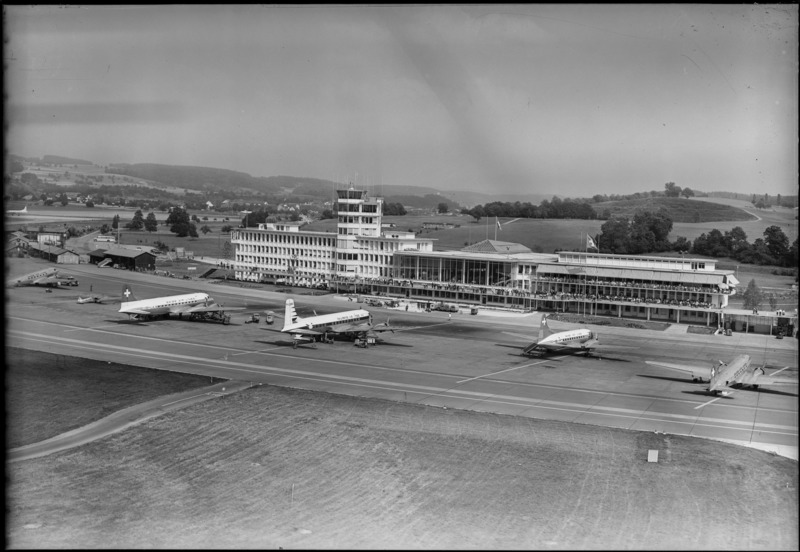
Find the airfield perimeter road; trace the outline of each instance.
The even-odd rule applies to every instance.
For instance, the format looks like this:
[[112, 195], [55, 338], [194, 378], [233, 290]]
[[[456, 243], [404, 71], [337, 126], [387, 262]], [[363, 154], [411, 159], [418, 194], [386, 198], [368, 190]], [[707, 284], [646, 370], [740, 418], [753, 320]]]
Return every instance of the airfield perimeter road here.
[[[535, 338], [541, 315], [456, 314], [450, 322], [447, 313], [416, 313], [369, 307], [376, 323], [389, 318], [393, 327], [418, 327], [386, 334], [383, 342], [363, 350], [346, 341], [293, 348], [289, 337], [278, 332], [282, 324], [285, 298], [294, 297], [300, 316], [358, 308], [359, 304], [336, 297], [293, 294], [153, 276], [86, 265], [64, 266], [63, 271], [79, 278], [80, 286], [47, 293], [38, 288], [16, 288], [7, 292], [6, 325], [7, 346], [238, 380], [463, 409], [647, 431], [655, 431], [725, 440], [773, 451], [798, 459], [798, 387], [742, 390], [728, 397], [714, 398], [679, 373], [645, 364], [645, 359], [705, 365], [747, 352], [759, 366], [766, 361], [766, 372], [788, 367], [780, 375], [797, 378], [797, 340], [755, 335], [714, 336], [596, 326], [603, 349], [599, 358], [557, 355], [540, 359], [519, 356], [521, 348]], [[118, 313], [118, 304], [76, 304], [77, 297], [93, 293], [119, 295], [123, 282], [130, 282], [138, 299], [204, 290], [224, 306], [246, 306], [246, 310], [232, 313], [232, 325], [171, 319], [134, 324]], [[273, 326], [243, 323], [250, 313], [272, 310], [278, 315]], [[46, 266], [27, 259], [22, 265], [11, 259], [9, 277]], [[555, 330], [570, 328], [566, 324], [550, 323]]]

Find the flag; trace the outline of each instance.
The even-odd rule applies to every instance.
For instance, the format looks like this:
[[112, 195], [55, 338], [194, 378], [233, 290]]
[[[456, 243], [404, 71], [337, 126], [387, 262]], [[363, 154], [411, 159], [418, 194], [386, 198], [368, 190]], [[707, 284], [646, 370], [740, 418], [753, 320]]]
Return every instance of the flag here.
[[502, 230], [501, 224], [497, 218], [496, 216], [496, 224], [498, 229]]
[[594, 241], [591, 236], [587, 235], [587, 248], [591, 248], [598, 249]]

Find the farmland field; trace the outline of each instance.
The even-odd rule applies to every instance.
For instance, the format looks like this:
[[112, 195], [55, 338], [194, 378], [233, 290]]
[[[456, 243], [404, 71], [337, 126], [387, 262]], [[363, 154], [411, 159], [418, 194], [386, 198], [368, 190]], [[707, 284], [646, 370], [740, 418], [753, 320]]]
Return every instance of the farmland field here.
[[37, 442], [85, 425], [116, 411], [160, 396], [210, 385], [212, 380], [195, 375], [140, 368], [109, 362], [93, 361], [62, 355], [55, 355], [24, 349], [6, 348], [6, 387], [11, 392], [6, 393], [7, 446], [11, 448]]

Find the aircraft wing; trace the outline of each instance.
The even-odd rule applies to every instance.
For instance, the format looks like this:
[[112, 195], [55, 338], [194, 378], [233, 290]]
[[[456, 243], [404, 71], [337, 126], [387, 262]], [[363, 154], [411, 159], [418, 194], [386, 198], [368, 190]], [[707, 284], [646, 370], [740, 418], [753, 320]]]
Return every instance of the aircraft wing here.
[[342, 324], [334, 326], [328, 329], [328, 333], [340, 334], [343, 333], [352, 333], [375, 332], [379, 333], [387, 331], [395, 332], [395, 328], [390, 327], [387, 322], [375, 325], [367, 323], [357, 323], [355, 324]]
[[793, 385], [798, 386], [798, 379], [794, 378], [776, 377], [774, 375], [782, 370], [779, 370], [768, 376], [761, 371], [755, 373], [752, 383], [761, 386]]
[[316, 330], [305, 328], [299, 328], [288, 331], [291, 335], [313, 336], [321, 336], [324, 332]]
[[663, 367], [689, 374], [694, 378], [701, 378], [705, 380], [711, 380], [711, 367], [705, 366], [695, 366], [676, 364], [653, 361], [645, 361], [646, 364]]
[[569, 345], [566, 347], [575, 349], [586, 350], [590, 350], [596, 348], [599, 344], [599, 340], [591, 339], [585, 342], [573, 345]]
[[93, 295], [85, 298], [79, 297], [78, 299], [78, 303], [100, 303], [100, 304], [108, 302], [118, 302], [122, 300], [122, 296], [105, 296]]
[[197, 305], [177, 311], [172, 312], [188, 313], [209, 312], [222, 312], [229, 311], [244, 310], [246, 307], [225, 307], [215, 303], [204, 305]]
[[151, 315], [155, 312], [153, 310], [135, 309], [126, 309], [124, 313], [125, 314], [147, 315]]

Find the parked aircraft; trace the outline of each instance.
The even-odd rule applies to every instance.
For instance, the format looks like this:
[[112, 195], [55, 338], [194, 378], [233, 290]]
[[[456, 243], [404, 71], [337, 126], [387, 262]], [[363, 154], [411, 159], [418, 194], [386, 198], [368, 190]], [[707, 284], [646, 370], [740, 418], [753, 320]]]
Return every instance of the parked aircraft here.
[[6, 210], [6, 214], [13, 215], [23, 215], [28, 213], [27, 209], [27, 205], [22, 208], [24, 209], [14, 210]]
[[539, 340], [531, 344], [524, 348], [523, 354], [528, 355], [541, 355], [550, 352], [555, 352], [571, 354], [583, 352], [588, 356], [592, 349], [599, 345], [599, 338], [596, 332], [586, 329], [576, 329], [559, 332], [553, 332], [550, 328], [547, 322], [547, 315], [544, 315], [540, 327]]
[[224, 307], [215, 303], [209, 295], [201, 292], [139, 300], [133, 294], [130, 285], [124, 284], [122, 294], [122, 304], [118, 312], [128, 314], [131, 319], [140, 320], [146, 320], [156, 317], [167, 317], [171, 314], [177, 314], [180, 319], [185, 314], [192, 318], [206, 318], [213, 315], [219, 319], [225, 311], [236, 310], [243, 310], [245, 307]]
[[101, 303], [99, 304], [114, 302], [119, 302], [122, 300], [122, 296], [116, 296], [100, 295], [94, 294], [86, 298], [78, 297], [77, 302], [78, 304], [93, 303]]
[[281, 331], [292, 334], [294, 348], [301, 341], [313, 342], [319, 339], [328, 340], [328, 334], [339, 335], [350, 335], [357, 338], [364, 338], [374, 332], [395, 331], [387, 323], [373, 324], [371, 314], [363, 309], [358, 309], [323, 315], [316, 315], [312, 317], [302, 318], [297, 314], [293, 299], [286, 299], [284, 325]]
[[756, 389], [761, 385], [765, 386], [782, 385], [798, 385], [798, 380], [793, 378], [774, 378], [776, 374], [789, 367], [785, 367], [766, 376], [763, 366], [758, 368], [751, 366], [751, 358], [748, 354], [737, 355], [728, 365], [720, 360], [716, 366], [694, 366], [659, 362], [655, 361], [646, 361], [647, 364], [663, 367], [689, 374], [694, 382], [708, 382], [707, 392], [726, 396], [743, 387], [749, 386]]
[[59, 276], [58, 268], [49, 268], [34, 272], [7, 280], [7, 287], [33, 286], [52, 287], [76, 286], [79, 283], [73, 277]]

